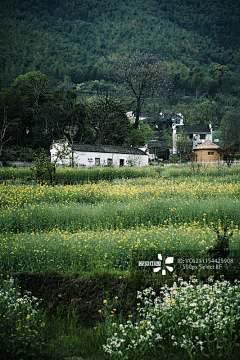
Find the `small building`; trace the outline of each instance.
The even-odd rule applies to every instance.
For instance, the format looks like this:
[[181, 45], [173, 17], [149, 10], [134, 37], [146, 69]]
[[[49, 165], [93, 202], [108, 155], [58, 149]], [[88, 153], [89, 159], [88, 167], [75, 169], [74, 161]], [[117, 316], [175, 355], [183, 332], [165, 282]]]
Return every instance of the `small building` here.
[[100, 145], [78, 144], [74, 144], [71, 148], [71, 144], [66, 144], [66, 148], [69, 149], [69, 154], [62, 159], [57, 159], [57, 154], [59, 150], [61, 151], [60, 145], [57, 141], [52, 144], [50, 151], [51, 155], [51, 162], [56, 161], [56, 165], [59, 166], [63, 165], [70, 166], [83, 166], [89, 167], [102, 165], [103, 166], [143, 166], [148, 165], [148, 154], [140, 149], [133, 147], [129, 147], [109, 145]]
[[183, 125], [183, 122], [179, 123], [174, 122], [172, 126], [173, 132], [173, 148], [172, 152], [173, 154], [177, 154], [177, 150], [175, 145], [177, 136], [180, 129], [184, 130], [188, 135], [189, 138], [192, 142], [192, 146], [194, 150], [198, 145], [199, 145], [207, 141], [213, 142], [212, 141], [212, 128], [211, 124], [207, 125]]
[[201, 144], [194, 148], [195, 156], [195, 161], [198, 162], [215, 162], [220, 161], [220, 155], [217, 151], [217, 150], [219, 147], [219, 146], [209, 141], [205, 141], [205, 142]]

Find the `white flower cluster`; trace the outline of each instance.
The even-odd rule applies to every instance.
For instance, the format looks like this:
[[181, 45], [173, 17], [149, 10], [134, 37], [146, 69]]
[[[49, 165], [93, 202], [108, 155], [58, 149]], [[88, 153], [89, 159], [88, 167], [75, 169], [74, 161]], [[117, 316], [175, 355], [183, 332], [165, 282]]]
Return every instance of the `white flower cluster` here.
[[[161, 288], [159, 296], [150, 288], [138, 293], [137, 297], [142, 306], [138, 308], [139, 318], [135, 323], [128, 321], [126, 325], [113, 323], [109, 329], [112, 336], [108, 338], [107, 343], [104, 347], [105, 352], [116, 358], [129, 359], [129, 351], [134, 351], [135, 356], [138, 350], [141, 355], [155, 344], [164, 349], [165, 344], [185, 349], [191, 357], [198, 353], [207, 354], [216, 352], [221, 348], [227, 352], [231, 352], [235, 345], [238, 337], [237, 330], [240, 320], [240, 281], [235, 280], [235, 284], [225, 281], [213, 281], [213, 279], [209, 279], [209, 283], [199, 285], [195, 277], [188, 282], [178, 279], [180, 281], [174, 283], [172, 287], [165, 286]], [[121, 350], [121, 357], [118, 355]]]
[[8, 277], [5, 281], [1, 276], [0, 281], [0, 341], [7, 355], [9, 352], [13, 355], [18, 352], [20, 354], [29, 353], [31, 346], [36, 349], [42, 347], [44, 343], [42, 336], [42, 332], [45, 324], [41, 319], [41, 313], [37, 308], [39, 304], [39, 299], [33, 296], [28, 291], [26, 295], [22, 295], [13, 279]]
[[10, 278], [10, 279], [6, 281], [6, 286], [8, 286], [8, 289], [4, 288], [0, 289], [0, 300], [1, 304], [6, 303], [7, 307], [13, 311], [17, 311], [23, 309], [25, 309], [26, 312], [31, 311], [32, 315], [37, 313], [36, 307], [39, 305], [38, 298], [31, 296], [31, 292], [27, 292], [27, 294], [22, 296], [20, 292], [14, 287], [14, 279]]

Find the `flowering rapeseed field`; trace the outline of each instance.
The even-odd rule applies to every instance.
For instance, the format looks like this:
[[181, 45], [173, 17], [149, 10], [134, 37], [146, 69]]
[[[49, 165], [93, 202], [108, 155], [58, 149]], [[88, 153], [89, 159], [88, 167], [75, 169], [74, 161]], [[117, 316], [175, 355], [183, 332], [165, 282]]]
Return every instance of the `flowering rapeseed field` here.
[[232, 232], [230, 244], [232, 250], [239, 250], [240, 203], [239, 198], [240, 189], [238, 178], [230, 173], [220, 177], [206, 176], [205, 172], [201, 176], [157, 177], [151, 177], [152, 169], [150, 168], [148, 177], [128, 179], [116, 179], [112, 181], [87, 182], [75, 185], [19, 184], [19, 182], [9, 184], [5, 183], [0, 184], [0, 204], [1, 208], [0, 221], [0, 262], [5, 270], [18, 270], [43, 271], [50, 270], [78, 272], [84, 270], [102, 269], [123, 270], [129, 268], [133, 251], [138, 250], [180, 249], [193, 250], [205, 250], [213, 245], [217, 238], [216, 226], [220, 228], [227, 221]]
[[[230, 254], [237, 253], [240, 249], [240, 200], [239, 166], [217, 167], [200, 168], [193, 172], [191, 167], [147, 167], [143, 169], [115, 169], [111, 168], [79, 169], [56, 169], [57, 184], [37, 183], [31, 179], [31, 170], [6, 169], [0, 170], [0, 266], [1, 273], [14, 275], [20, 272], [44, 274], [51, 271], [67, 274], [106, 273], [131, 274], [135, 260], [142, 254], [162, 254], [166, 251], [173, 256], [179, 251], [196, 251], [204, 257], [221, 239], [228, 240]], [[184, 351], [191, 359], [215, 353], [219, 355], [230, 354], [239, 340], [239, 283], [236, 279], [235, 285], [222, 281], [207, 285], [191, 283], [187, 283], [178, 278], [179, 281], [169, 288], [165, 286], [158, 295], [151, 289], [139, 293], [136, 301], [139, 312], [139, 318], [135, 320], [131, 313], [126, 323], [116, 322], [115, 315], [119, 310], [117, 304], [119, 294], [114, 295], [112, 311], [104, 329], [105, 339], [101, 350], [103, 355], [118, 359], [135, 359], [131, 354], [142, 356], [150, 350], [162, 351], [156, 358], [174, 348], [179, 352]], [[0, 292], [1, 323], [7, 325], [11, 315], [12, 328], [8, 335], [5, 331], [0, 333], [6, 344], [12, 347], [12, 340], [18, 353], [18, 340], [28, 339], [21, 355], [44, 346], [42, 331], [45, 325], [33, 306], [31, 297], [22, 298], [12, 281], [6, 279]], [[11, 310], [5, 300], [9, 294], [19, 303], [24, 305], [22, 309], [16, 308], [16, 314]], [[111, 308], [111, 299], [103, 299], [103, 306]], [[97, 313], [101, 316], [106, 316], [105, 309], [99, 309]], [[178, 275], [169, 272], [167, 276], [175, 280]], [[152, 277], [162, 277], [162, 272], [154, 274], [151, 268]], [[20, 318], [22, 326], [15, 325]], [[161, 322], [157, 320], [161, 312]], [[95, 334], [101, 334], [99, 328]], [[213, 275], [222, 273], [217, 271]]]

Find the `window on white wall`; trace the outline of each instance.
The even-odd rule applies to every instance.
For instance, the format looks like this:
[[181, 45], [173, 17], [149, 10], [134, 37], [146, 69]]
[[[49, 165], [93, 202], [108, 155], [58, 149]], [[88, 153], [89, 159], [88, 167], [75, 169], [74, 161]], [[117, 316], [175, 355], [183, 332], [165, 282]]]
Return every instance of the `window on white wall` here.
[[110, 158], [107, 159], [107, 164], [108, 166], [112, 166], [112, 159]]
[[100, 165], [100, 158], [95, 158], [95, 165], [98, 165], [96, 166]]

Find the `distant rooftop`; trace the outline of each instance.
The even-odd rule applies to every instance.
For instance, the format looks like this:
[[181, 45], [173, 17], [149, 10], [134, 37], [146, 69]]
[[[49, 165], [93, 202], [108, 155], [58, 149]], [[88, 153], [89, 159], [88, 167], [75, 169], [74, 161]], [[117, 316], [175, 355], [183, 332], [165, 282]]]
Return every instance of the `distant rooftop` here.
[[185, 125], [181, 126], [177, 126], [176, 128], [177, 132], [180, 128], [181, 129], [185, 130], [188, 134], [201, 133], [211, 133], [211, 131], [209, 125]]
[[99, 145], [79, 144], [73, 144], [73, 150], [77, 151], [86, 152], [93, 152], [112, 153], [130, 154], [137, 155], [145, 155], [147, 154], [143, 151], [135, 147], [129, 147], [110, 145]]

